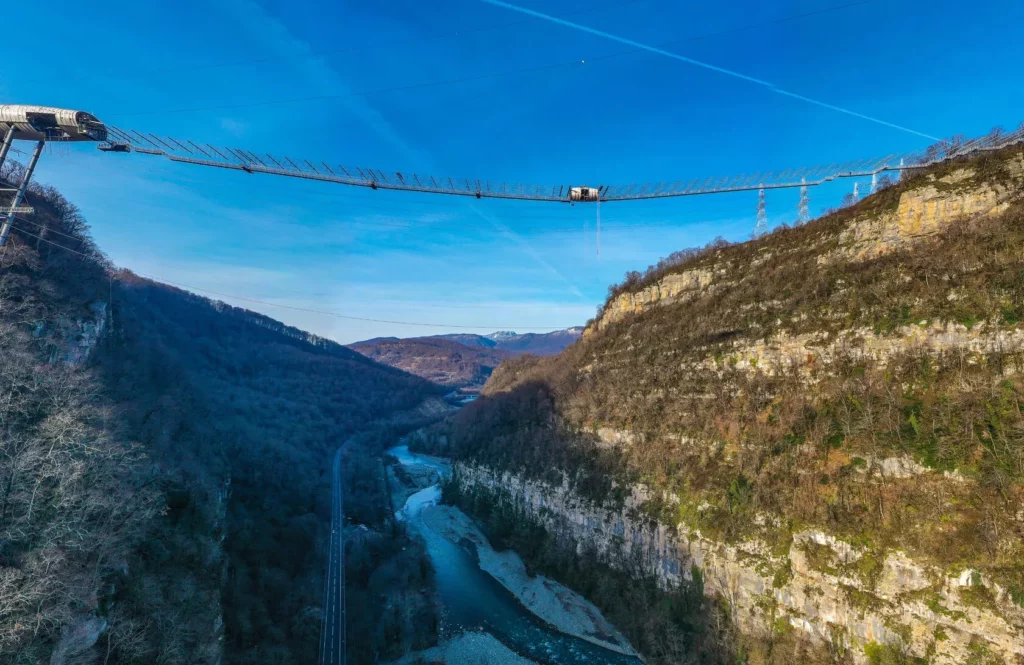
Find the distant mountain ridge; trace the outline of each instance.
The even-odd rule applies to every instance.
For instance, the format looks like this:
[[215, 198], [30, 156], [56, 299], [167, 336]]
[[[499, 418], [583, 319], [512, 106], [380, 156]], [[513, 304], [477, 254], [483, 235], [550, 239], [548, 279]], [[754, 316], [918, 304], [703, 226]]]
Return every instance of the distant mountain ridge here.
[[497, 341], [498, 341], [519, 336], [516, 332], [512, 331], [497, 331], [484, 336], [488, 338]]
[[492, 372], [504, 359], [521, 354], [548, 355], [557, 354], [577, 340], [582, 334], [582, 326], [546, 333], [531, 333], [521, 334], [511, 331], [499, 331], [485, 335], [459, 333], [413, 338], [382, 337], [365, 340], [348, 345], [352, 349], [374, 360], [403, 370], [442, 385], [457, 388], [481, 388]]
[[511, 331], [499, 331], [485, 335], [459, 333], [434, 336], [438, 338], [452, 340], [468, 346], [480, 346], [488, 348], [497, 348], [519, 353], [533, 353], [537, 355], [550, 355], [558, 353], [574, 342], [582, 335], [583, 327], [573, 327], [562, 330], [554, 331], [548, 333], [529, 333], [521, 334]]

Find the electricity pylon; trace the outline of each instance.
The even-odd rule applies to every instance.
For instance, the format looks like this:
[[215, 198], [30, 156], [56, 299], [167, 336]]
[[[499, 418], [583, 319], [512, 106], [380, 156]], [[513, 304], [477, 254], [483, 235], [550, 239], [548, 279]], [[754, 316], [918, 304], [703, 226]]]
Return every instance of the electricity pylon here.
[[[800, 199], [798, 209], [798, 222], [801, 224], [806, 224], [809, 220], [809, 191], [807, 185], [802, 185], [800, 191]], [[804, 182], [804, 178], [800, 181]]]
[[757, 213], [757, 219], [754, 232], [754, 237], [762, 236], [768, 232], [768, 224], [766, 210], [765, 193], [763, 187], [759, 189]]

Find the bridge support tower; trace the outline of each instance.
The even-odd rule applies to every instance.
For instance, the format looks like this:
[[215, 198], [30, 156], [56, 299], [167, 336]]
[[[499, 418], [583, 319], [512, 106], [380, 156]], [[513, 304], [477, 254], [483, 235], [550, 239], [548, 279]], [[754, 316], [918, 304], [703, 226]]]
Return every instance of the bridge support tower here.
[[2, 144], [0, 144], [0, 170], [1, 170], [6, 160], [14, 138], [15, 128], [9, 128], [4, 137]]
[[[0, 231], [0, 247], [5, 245], [16, 214], [24, 199], [29, 182], [34, 172], [44, 146], [46, 142], [38, 141], [27, 166], [21, 182], [12, 201]], [[13, 132], [13, 128], [5, 138], [4, 145], [8, 151]], [[6, 157], [6, 150], [3, 156]]]

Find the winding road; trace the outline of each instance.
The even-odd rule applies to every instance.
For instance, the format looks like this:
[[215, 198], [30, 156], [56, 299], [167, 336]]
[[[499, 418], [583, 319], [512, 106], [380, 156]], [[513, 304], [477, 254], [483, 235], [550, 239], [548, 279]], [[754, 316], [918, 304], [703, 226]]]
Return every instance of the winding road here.
[[344, 665], [346, 661], [345, 652], [346, 641], [345, 628], [346, 624], [343, 526], [344, 522], [343, 501], [340, 472], [342, 448], [339, 448], [335, 456], [332, 469], [332, 516], [323, 602], [323, 615], [321, 629], [319, 660], [320, 665]]

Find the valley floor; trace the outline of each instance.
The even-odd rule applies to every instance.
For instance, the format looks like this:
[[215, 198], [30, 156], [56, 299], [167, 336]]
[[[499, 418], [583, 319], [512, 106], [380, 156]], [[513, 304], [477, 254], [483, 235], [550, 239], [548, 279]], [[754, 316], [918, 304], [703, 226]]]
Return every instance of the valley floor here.
[[530, 575], [518, 554], [511, 550], [497, 552], [473, 521], [459, 509], [451, 506], [436, 505], [423, 509], [422, 520], [433, 531], [450, 541], [475, 552], [480, 568], [492, 576], [514, 595], [518, 601], [535, 615], [565, 634], [572, 635], [607, 649], [626, 655], [637, 655], [626, 639], [601, 615], [600, 611], [576, 592], [542, 575]]
[[[545, 577], [529, 575], [520, 557], [513, 551], [496, 552], [471, 519], [455, 507], [437, 505], [440, 499], [439, 478], [449, 468], [445, 460], [412, 454], [403, 445], [390, 451], [399, 463], [388, 467], [388, 477], [397, 519], [408, 521], [426, 542], [436, 569], [439, 587], [445, 586], [445, 579], [458, 578], [457, 589], [439, 589], [439, 595], [449, 603], [441, 612], [447, 618], [449, 638], [438, 647], [411, 654], [398, 662], [440, 662], [449, 663], [478, 662], [511, 663], [532, 663], [501, 644], [505, 642], [540, 662], [561, 663], [592, 662], [639, 663], [630, 643], [604, 618], [596, 607], [568, 588]], [[471, 652], [476, 660], [464, 660]]]
[[414, 665], [443, 663], [447, 665], [478, 665], [483, 662], [492, 665], [536, 665], [534, 662], [519, 656], [507, 648], [493, 636], [487, 633], [462, 633], [435, 647], [413, 653], [393, 662], [393, 665]]

